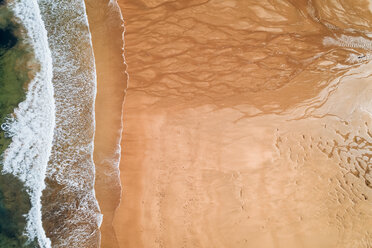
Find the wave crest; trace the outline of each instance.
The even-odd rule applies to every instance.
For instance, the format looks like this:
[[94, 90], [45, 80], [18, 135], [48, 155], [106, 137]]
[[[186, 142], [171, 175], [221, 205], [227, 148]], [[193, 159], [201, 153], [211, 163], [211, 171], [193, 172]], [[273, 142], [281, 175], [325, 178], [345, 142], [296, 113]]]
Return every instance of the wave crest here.
[[29, 84], [26, 95], [26, 100], [20, 103], [14, 112], [13, 116], [6, 121], [2, 126], [7, 135], [12, 138], [12, 142], [8, 148], [4, 153], [3, 164], [3, 173], [12, 173], [25, 183], [26, 189], [30, 196], [31, 208], [27, 216], [26, 234], [31, 241], [37, 238], [40, 247], [51, 247], [51, 242], [46, 236], [42, 225], [41, 216], [41, 204], [40, 199], [45, 185], [44, 181], [45, 177], [47, 164], [51, 151], [53, 133], [55, 122], [55, 108], [53, 95], [52, 74], [52, 60], [47, 39], [47, 35], [36, 0], [22, 0], [13, 2], [9, 5], [18, 20], [22, 23], [26, 30], [27, 34], [27, 41], [33, 48], [36, 61], [40, 64], [40, 70], [36, 72], [34, 77]]

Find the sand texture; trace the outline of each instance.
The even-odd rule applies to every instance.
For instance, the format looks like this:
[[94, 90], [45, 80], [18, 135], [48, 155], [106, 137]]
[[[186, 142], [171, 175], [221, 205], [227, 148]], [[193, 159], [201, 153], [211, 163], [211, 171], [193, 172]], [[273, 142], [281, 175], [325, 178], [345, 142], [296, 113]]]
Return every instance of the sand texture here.
[[[130, 78], [124, 108], [124, 125], [120, 174], [122, 187], [121, 202], [113, 218], [113, 228], [117, 237], [101, 247], [142, 248], [301, 248], [366, 248], [372, 246], [372, 160], [372, 126], [371, 41], [368, 35], [372, 30], [372, 16], [366, 1], [331, 1], [179, 0], [119, 0], [125, 23], [125, 54]], [[108, 196], [99, 198], [100, 205], [110, 205]], [[111, 235], [103, 225], [102, 237]]]

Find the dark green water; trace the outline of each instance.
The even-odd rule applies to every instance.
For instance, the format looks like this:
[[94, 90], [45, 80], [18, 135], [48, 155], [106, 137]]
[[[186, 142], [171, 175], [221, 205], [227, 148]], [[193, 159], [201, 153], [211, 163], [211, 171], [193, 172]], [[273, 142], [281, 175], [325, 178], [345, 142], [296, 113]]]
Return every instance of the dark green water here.
[[[29, 80], [28, 75], [29, 70], [26, 63], [32, 59], [32, 53], [30, 48], [26, 46], [21, 37], [21, 27], [13, 21], [12, 13], [6, 7], [4, 1], [0, 0], [0, 123], [4, 123], [5, 119], [11, 115], [20, 102], [25, 99], [25, 88]], [[22, 182], [14, 176], [10, 174], [0, 174], [0, 248], [25, 247], [38, 247], [36, 240], [27, 244], [27, 237], [23, 234], [25, 229], [26, 221], [25, 216], [31, 207], [30, 200]], [[0, 149], [1, 159], [4, 152], [11, 142], [11, 138], [7, 136], [1, 128], [0, 130]], [[2, 171], [2, 166], [0, 161], [0, 168]]]

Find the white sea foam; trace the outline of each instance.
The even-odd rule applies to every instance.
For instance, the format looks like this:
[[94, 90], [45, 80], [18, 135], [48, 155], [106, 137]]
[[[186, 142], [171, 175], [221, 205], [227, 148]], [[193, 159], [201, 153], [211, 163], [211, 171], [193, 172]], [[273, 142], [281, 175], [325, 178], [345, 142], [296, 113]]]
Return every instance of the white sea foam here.
[[36, 74], [29, 84], [25, 100], [15, 109], [13, 117], [7, 120], [6, 125], [6, 134], [12, 137], [12, 142], [8, 148], [4, 153], [3, 168], [3, 173], [11, 173], [17, 176], [20, 180], [24, 182], [30, 197], [32, 206], [27, 216], [26, 234], [31, 241], [37, 238], [40, 247], [51, 247], [51, 242], [46, 236], [42, 226], [41, 215], [41, 205], [40, 198], [45, 185], [44, 181], [48, 159], [50, 155], [55, 121], [55, 108], [53, 95], [52, 76], [52, 61], [47, 39], [47, 35], [36, 0], [18, 0], [10, 3], [10, 7], [14, 12], [16, 18], [22, 23], [26, 30], [27, 34], [27, 40], [34, 49], [35, 58], [40, 65], [40, 69]]
[[345, 47], [354, 48], [360, 48], [365, 50], [372, 51], [372, 42], [371, 40], [364, 37], [360, 37], [344, 35], [339, 36], [334, 38], [330, 37], [325, 37], [323, 40], [323, 45], [328, 46], [333, 45]]
[[[342, 35], [334, 38], [332, 37], [325, 37], [323, 40], [323, 45], [328, 46], [338, 46], [348, 48], [353, 50], [353, 53], [350, 53], [348, 59], [347, 57], [347, 62], [355, 64], [357, 63], [361, 63], [369, 61], [372, 59], [372, 42], [370, 39], [363, 37], [358, 37], [352, 36]], [[355, 49], [362, 49], [366, 51], [362, 54]]]
[[56, 125], [51, 156], [47, 172], [47, 178], [50, 183], [45, 191], [46, 198], [45, 207], [48, 211], [43, 219], [49, 223], [58, 222], [58, 224], [46, 230], [53, 242], [53, 247], [93, 247], [98, 243], [99, 237], [98, 229], [102, 220], [94, 190], [95, 170], [93, 160], [93, 144], [95, 124], [94, 115], [94, 106], [96, 91], [96, 73], [91, 39], [85, 7], [84, 0], [38, 0], [47, 31], [53, 59], [53, 81], [55, 93], [56, 109]]

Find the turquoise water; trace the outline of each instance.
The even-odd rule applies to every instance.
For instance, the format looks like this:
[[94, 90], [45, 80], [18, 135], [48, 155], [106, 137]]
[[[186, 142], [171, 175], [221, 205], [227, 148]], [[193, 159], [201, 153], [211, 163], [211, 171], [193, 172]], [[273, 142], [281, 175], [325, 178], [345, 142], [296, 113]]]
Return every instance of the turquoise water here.
[[[0, 96], [0, 122], [3, 123], [13, 112], [19, 103], [25, 99], [25, 87], [29, 79], [29, 75], [28, 63], [33, 57], [30, 48], [23, 43], [21, 35], [21, 27], [17, 24], [13, 22], [13, 15], [1, 0], [0, 2]], [[21, 181], [11, 174], [0, 174], [0, 247], [38, 247], [36, 240], [30, 243], [24, 233], [26, 222], [25, 216], [31, 207], [29, 196], [24, 187]], [[2, 128], [0, 131], [0, 154], [2, 155], [11, 142], [11, 138], [6, 135]], [[0, 163], [1, 171], [3, 165]]]

